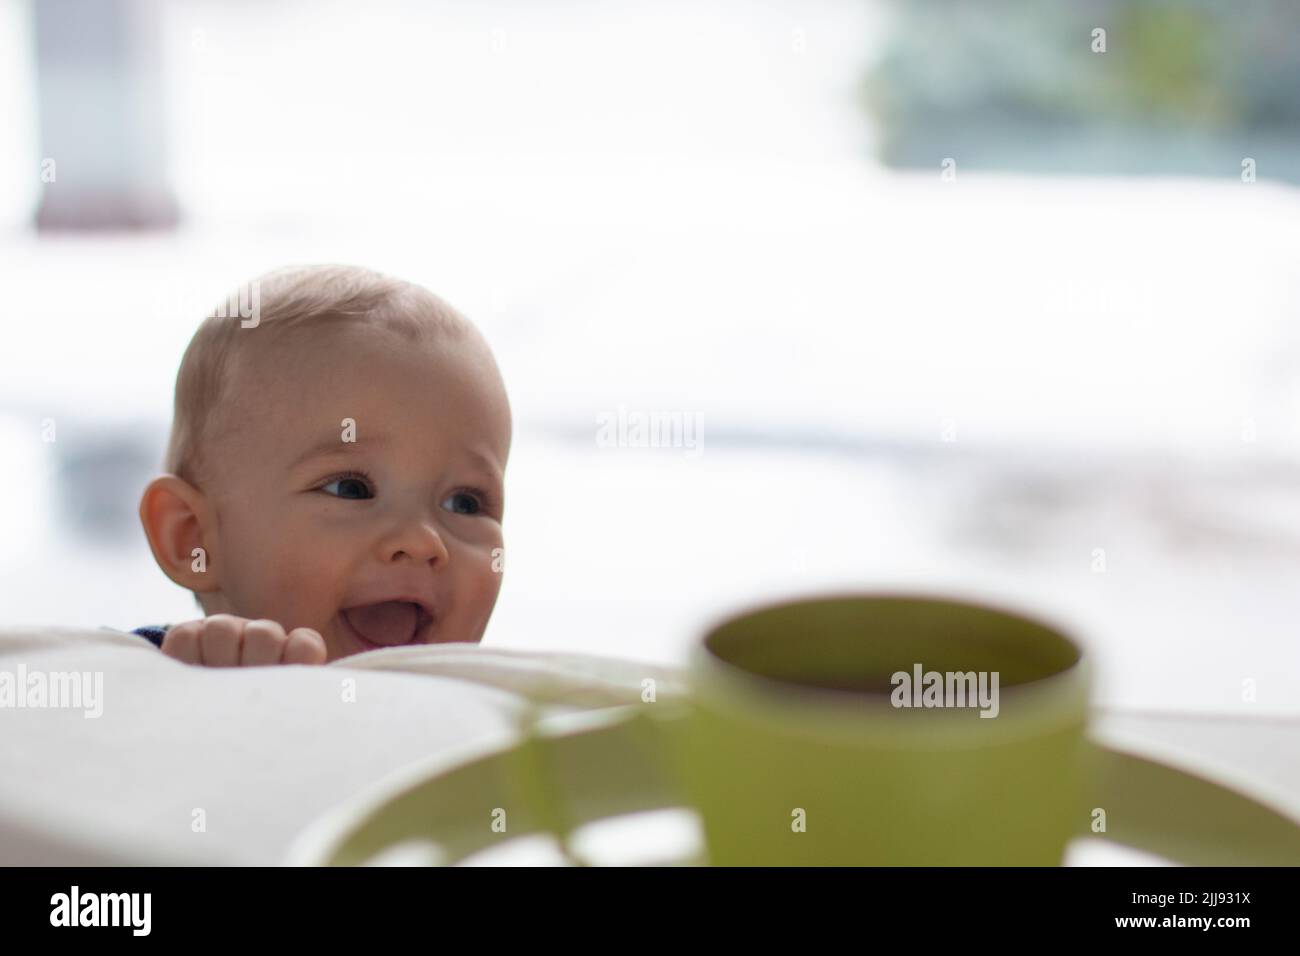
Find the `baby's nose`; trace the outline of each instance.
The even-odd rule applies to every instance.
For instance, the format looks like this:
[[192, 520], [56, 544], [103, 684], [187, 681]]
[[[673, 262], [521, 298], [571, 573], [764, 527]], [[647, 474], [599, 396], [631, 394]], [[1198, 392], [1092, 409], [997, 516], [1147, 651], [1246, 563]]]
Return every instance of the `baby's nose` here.
[[395, 535], [385, 542], [383, 548], [386, 560], [394, 562], [408, 559], [421, 562], [445, 563], [448, 556], [447, 549], [437, 529], [427, 522], [414, 522], [406, 525]]

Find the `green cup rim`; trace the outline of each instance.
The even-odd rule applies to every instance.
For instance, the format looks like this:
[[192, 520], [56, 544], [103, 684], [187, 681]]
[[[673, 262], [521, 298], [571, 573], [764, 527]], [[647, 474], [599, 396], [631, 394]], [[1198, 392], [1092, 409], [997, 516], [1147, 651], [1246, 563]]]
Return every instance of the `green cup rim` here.
[[[989, 742], [1050, 732], [1063, 725], [1086, 722], [1092, 684], [1093, 662], [1088, 645], [1053, 618], [997, 600], [923, 589], [855, 589], [818, 592], [754, 603], [713, 620], [692, 646], [687, 670], [694, 699], [709, 707], [722, 703], [730, 713], [754, 721], [777, 722], [794, 734], [802, 729], [823, 737], [833, 725], [846, 739], [877, 744], [904, 734], [910, 747], [929, 736], [950, 745], [955, 730], [971, 743]], [[999, 715], [992, 719], [974, 719], [954, 708], [926, 710], [926, 719], [916, 720], [912, 708], [895, 708], [887, 695], [802, 684], [749, 671], [719, 655], [711, 642], [717, 634], [745, 621], [784, 609], [845, 601], [928, 603], [992, 613], [1047, 632], [1073, 653], [1073, 662], [1047, 675], [999, 689]]]

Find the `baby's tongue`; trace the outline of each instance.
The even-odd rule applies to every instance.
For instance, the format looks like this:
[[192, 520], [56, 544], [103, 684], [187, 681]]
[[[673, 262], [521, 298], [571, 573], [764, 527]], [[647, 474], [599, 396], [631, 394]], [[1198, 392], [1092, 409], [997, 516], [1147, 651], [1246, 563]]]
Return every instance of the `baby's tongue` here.
[[367, 640], [379, 645], [398, 645], [408, 643], [413, 639], [418, 621], [418, 613], [415, 605], [409, 602], [390, 601], [343, 610], [344, 614], [353, 628]]

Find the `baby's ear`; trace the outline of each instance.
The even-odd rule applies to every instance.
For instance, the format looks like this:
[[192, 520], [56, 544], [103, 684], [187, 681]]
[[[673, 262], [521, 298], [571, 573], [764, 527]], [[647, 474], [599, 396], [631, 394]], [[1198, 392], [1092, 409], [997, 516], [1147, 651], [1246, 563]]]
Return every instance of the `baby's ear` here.
[[204, 494], [186, 481], [174, 475], [163, 475], [150, 482], [140, 500], [139, 515], [152, 552], [160, 568], [175, 583], [197, 593], [215, 590], [219, 586], [214, 571], [208, 568], [209, 557], [206, 540], [210, 532], [208, 503]]

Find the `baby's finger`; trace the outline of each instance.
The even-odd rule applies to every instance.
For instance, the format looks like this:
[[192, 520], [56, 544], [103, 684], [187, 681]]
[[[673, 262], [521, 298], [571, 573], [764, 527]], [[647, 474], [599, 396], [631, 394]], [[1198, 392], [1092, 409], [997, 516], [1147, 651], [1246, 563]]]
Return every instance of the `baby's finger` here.
[[284, 664], [323, 664], [328, 656], [324, 640], [317, 631], [306, 627], [293, 629], [289, 632], [282, 659]]
[[200, 648], [199, 635], [202, 621], [198, 620], [175, 625], [166, 631], [160, 649], [165, 655], [189, 664], [202, 665], [203, 661]]
[[203, 663], [207, 666], [229, 667], [238, 665], [243, 627], [246, 621], [241, 618], [226, 614], [216, 614], [203, 619], [200, 637], [200, 644]]
[[240, 662], [243, 666], [259, 666], [279, 664], [285, 647], [286, 635], [281, 625], [272, 620], [259, 619], [246, 622], [243, 631], [243, 641]]

